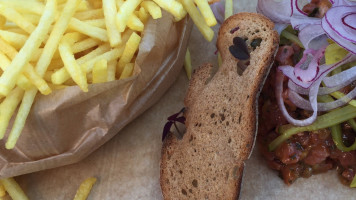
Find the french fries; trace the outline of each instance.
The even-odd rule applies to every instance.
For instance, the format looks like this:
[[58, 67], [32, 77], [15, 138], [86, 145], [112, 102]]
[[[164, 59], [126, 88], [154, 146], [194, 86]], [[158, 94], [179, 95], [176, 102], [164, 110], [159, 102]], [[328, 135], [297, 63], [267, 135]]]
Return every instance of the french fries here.
[[[11, 117], [15, 119], [6, 141], [5, 147], [10, 150], [14, 147], [24, 127], [25, 123], [38, 92], [44, 95], [48, 95], [53, 91], [77, 84], [83, 92], [88, 92], [88, 85], [128, 78], [139, 72], [134, 70], [136, 57], [139, 50], [139, 45], [144, 32], [145, 25], [150, 18], [157, 19], [162, 17], [162, 9], [173, 15], [174, 21], [179, 21], [189, 13], [205, 38], [211, 40], [213, 33], [210, 27], [216, 23], [206, 0], [0, 0], [0, 139], [5, 136]], [[196, 7], [199, 7], [200, 13]]]

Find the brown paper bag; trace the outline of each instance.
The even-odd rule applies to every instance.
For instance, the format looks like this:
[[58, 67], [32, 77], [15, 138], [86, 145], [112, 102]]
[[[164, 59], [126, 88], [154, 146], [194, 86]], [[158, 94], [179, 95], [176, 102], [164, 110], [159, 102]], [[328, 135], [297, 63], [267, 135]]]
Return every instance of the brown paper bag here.
[[130, 78], [101, 84], [89, 85], [89, 93], [84, 93], [76, 86], [57, 91], [48, 96], [38, 95], [16, 147], [12, 150], [5, 150], [4, 145], [6, 138], [0, 142], [0, 177], [9, 177], [61, 166], [76, 162], [84, 158], [111, 138], [131, 121], [156, 102], [174, 81], [182, 68], [185, 53], [192, 25], [188, 18], [174, 24], [172, 15], [163, 12], [163, 18], [156, 20], [150, 20], [146, 26], [135, 64], [134, 75]]

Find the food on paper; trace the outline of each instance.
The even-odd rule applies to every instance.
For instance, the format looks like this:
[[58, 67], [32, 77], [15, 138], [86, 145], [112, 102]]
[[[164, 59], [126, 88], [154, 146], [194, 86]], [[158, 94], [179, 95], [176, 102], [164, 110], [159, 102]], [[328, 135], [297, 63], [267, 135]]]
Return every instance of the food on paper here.
[[257, 10], [273, 20], [281, 33], [281, 44], [275, 59], [275, 65], [272, 69], [260, 98], [260, 107], [259, 146], [270, 167], [280, 172], [285, 184], [292, 184], [298, 177], [307, 177], [336, 168], [340, 176], [342, 182], [352, 187], [356, 187], [356, 145], [355, 141], [356, 125], [355, 121], [356, 113], [355, 89], [356, 71], [356, 47], [354, 41], [356, 41], [355, 22], [356, 8], [356, 2], [347, 0], [343, 1], [313, 0], [305, 4], [299, 4], [297, 0], [285, 0], [281, 1], [267, 0], [260, 0]]

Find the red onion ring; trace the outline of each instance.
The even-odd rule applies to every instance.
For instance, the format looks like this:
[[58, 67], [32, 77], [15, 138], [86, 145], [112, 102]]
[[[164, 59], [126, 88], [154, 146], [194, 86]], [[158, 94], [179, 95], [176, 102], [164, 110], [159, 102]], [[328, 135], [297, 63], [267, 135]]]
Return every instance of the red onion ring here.
[[282, 72], [278, 70], [277, 69], [276, 78], [276, 90], [275, 88], [277, 102], [281, 111], [288, 122], [297, 126], [306, 126], [311, 124], [316, 120], [317, 116], [317, 95], [312, 95], [318, 93], [318, 89], [322, 79], [318, 79], [313, 86], [310, 87], [309, 98], [310, 103], [311, 101], [311, 107], [313, 111], [313, 112], [312, 116], [306, 119], [300, 120], [295, 119], [289, 115], [289, 114], [284, 104], [283, 97], [282, 98], [283, 88], [283, 82], [284, 76]]
[[258, 0], [257, 9], [256, 7], [257, 12], [263, 14], [267, 17], [269, 18], [276, 23], [287, 24], [291, 23], [290, 22], [290, 18], [292, 14], [291, 1], [289, 0], [276, 1], [274, 0]]
[[299, 38], [303, 45], [306, 49], [314, 49], [316, 50], [328, 45], [327, 38], [327, 37], [325, 34], [325, 32], [321, 25], [322, 24], [318, 24], [314, 25], [311, 24], [304, 27], [299, 33]]
[[[351, 41], [356, 41], [356, 35], [353, 35], [354, 30], [351, 28], [342, 23], [342, 19], [346, 16], [352, 13], [356, 13], [356, 6], [338, 6], [330, 9], [329, 9], [322, 20], [322, 26], [327, 35], [333, 40], [341, 46], [351, 52], [355, 54], [356, 54], [356, 45]], [[329, 22], [333, 22], [337, 19], [333, 19], [336, 18], [340, 20], [339, 24], [332, 24]], [[353, 31], [350, 33], [351, 29]], [[353, 12], [350, 11], [352, 10]]]
[[[326, 87], [320, 87], [318, 93], [318, 95], [326, 95], [339, 90], [346, 86], [350, 84], [351, 83], [346, 82], [342, 84], [341, 84], [336, 87], [330, 87], [332, 88]], [[301, 87], [297, 85], [291, 81], [289, 79], [288, 84], [288, 88], [293, 91], [299, 94], [303, 95], [307, 95], [309, 94], [309, 90]]]
[[[350, 101], [355, 97], [356, 97], [356, 88], [353, 89], [353, 90], [348, 93], [348, 94], [337, 100], [331, 102], [323, 103], [317, 103], [317, 107], [318, 111], [328, 111], [337, 108], [346, 104]], [[289, 98], [292, 102], [296, 106], [303, 109], [308, 110], [312, 110], [310, 103], [310, 102], [305, 99], [294, 91], [289, 91]]]

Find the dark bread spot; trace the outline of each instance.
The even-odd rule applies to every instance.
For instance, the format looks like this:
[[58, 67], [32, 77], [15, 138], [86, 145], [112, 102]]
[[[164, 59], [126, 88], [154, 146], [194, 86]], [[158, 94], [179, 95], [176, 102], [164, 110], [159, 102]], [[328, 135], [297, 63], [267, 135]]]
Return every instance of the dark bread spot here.
[[232, 141], [230, 137], [228, 140], [228, 143], [232, 143], [230, 142]]
[[187, 195], [187, 193], [185, 189], [182, 189], [181, 191], [183, 195]]
[[239, 120], [238, 122], [240, 125], [241, 121], [242, 113], [239, 114]]
[[198, 187], [198, 182], [195, 178], [192, 182], [192, 184], [194, 187]]

